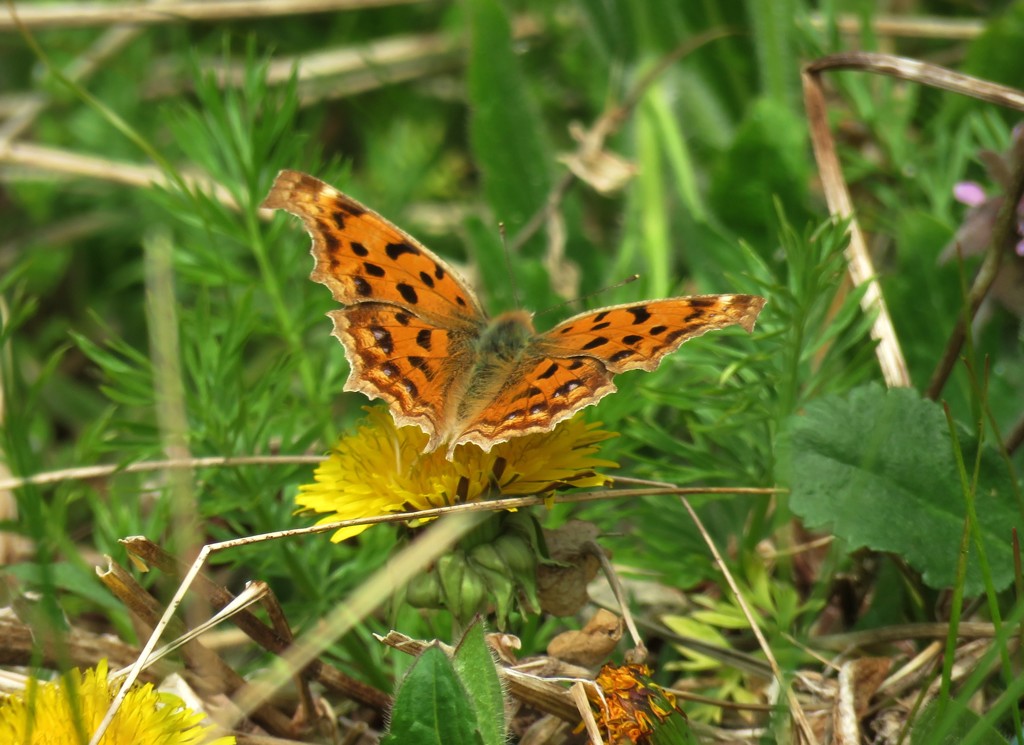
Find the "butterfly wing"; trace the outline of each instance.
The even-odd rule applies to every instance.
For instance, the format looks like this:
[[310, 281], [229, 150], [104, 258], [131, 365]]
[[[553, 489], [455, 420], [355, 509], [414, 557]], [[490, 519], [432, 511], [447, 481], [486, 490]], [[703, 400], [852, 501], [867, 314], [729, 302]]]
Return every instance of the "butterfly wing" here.
[[452, 444], [471, 441], [486, 449], [513, 436], [550, 430], [558, 423], [616, 390], [613, 380], [615, 374], [635, 369], [654, 370], [664, 358], [687, 340], [715, 329], [738, 325], [750, 332], [766, 300], [762, 297], [747, 295], [707, 295], [641, 302], [608, 307], [574, 316], [538, 337], [532, 342], [517, 371], [493, 399], [457, 427], [458, 433]]
[[417, 425], [430, 436], [424, 452], [430, 452], [449, 437], [451, 402], [459, 397], [465, 384], [465, 376], [473, 362], [472, 339], [465, 336], [465, 330], [440, 328], [398, 306], [382, 303], [366, 302], [329, 313], [335, 324], [334, 334], [344, 345], [351, 370], [345, 390], [361, 392], [371, 398], [381, 398], [387, 403], [398, 426]]
[[545, 352], [555, 356], [589, 356], [600, 360], [610, 372], [615, 374], [636, 369], [651, 371], [658, 367], [663, 358], [688, 340], [712, 330], [738, 325], [750, 333], [766, 299], [760, 296], [732, 294], [681, 297], [612, 306], [583, 313], [568, 319], [541, 336], [540, 345]]
[[327, 286], [335, 299], [348, 307], [330, 313], [335, 325], [334, 335], [342, 342], [351, 370], [344, 388], [386, 401], [398, 425], [417, 424], [431, 437], [427, 450], [432, 450], [448, 436], [450, 399], [465, 384], [464, 377], [474, 358], [473, 343], [486, 319], [473, 292], [442, 259], [380, 215], [314, 177], [286, 169], [280, 172], [262, 207], [285, 210], [301, 218], [312, 239], [311, 252], [316, 262], [310, 278]]
[[412, 237], [375, 212], [318, 179], [296, 171], [282, 170], [261, 206], [272, 209], [283, 209], [302, 219], [313, 241], [311, 252], [316, 261], [311, 279], [327, 286], [337, 301], [346, 305], [364, 302], [382, 302], [397, 305], [422, 317], [441, 322], [468, 324], [482, 320], [484, 315], [474, 294], [444, 261]]
[[560, 422], [616, 390], [611, 374], [602, 362], [592, 357], [567, 357], [555, 358], [533, 354], [521, 360], [520, 366], [494, 398], [456, 426], [456, 435], [450, 440], [449, 455], [460, 443], [471, 442], [488, 451], [494, 445], [520, 435], [549, 431]]

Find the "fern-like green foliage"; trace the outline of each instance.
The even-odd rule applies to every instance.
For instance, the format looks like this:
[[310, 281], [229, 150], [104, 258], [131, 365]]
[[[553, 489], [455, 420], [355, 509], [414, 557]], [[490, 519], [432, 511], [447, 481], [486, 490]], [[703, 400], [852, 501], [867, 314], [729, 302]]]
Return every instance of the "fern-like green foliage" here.
[[[601, 408], [610, 427], [622, 429], [612, 456], [632, 464], [634, 473], [680, 485], [771, 485], [775, 483], [777, 437], [787, 419], [824, 394], [841, 391], [872, 378], [874, 372], [873, 345], [868, 338], [869, 320], [859, 309], [859, 292], [839, 296], [844, 269], [845, 226], [828, 224], [800, 235], [783, 221], [779, 258], [768, 261], [749, 248], [736, 247], [735, 254], [746, 265], [730, 277], [733, 290], [761, 294], [769, 299], [752, 336], [739, 331], [707, 335], [688, 343], [654, 374], [622, 379], [625, 393]], [[694, 582], [714, 571], [705, 546], [680, 505], [670, 498], [656, 497], [629, 509], [627, 521], [645, 538], [641, 547], [626, 541], [618, 548], [644, 568], [667, 573], [685, 583]], [[704, 513], [715, 536], [724, 542], [744, 525], [743, 542], [750, 548], [776, 530], [763, 497], [716, 497]], [[621, 515], [621, 504], [593, 508], [606, 521]]]

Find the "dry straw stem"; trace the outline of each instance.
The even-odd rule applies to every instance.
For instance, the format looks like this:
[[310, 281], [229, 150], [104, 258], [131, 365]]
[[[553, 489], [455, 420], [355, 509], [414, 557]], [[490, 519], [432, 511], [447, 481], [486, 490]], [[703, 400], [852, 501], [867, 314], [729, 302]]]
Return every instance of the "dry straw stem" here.
[[[119, 3], [99, 3], [81, 2], [57, 4], [20, 4], [14, 6], [14, 11], [26, 27], [35, 29], [125, 25], [146, 25], [264, 18], [316, 13], [337, 12], [422, 3], [423, 0], [193, 0], [188, 2]], [[9, 4], [0, 16], [0, 31], [9, 31], [16, 27]]]
[[[307, 106], [320, 101], [338, 99], [401, 82], [427, 77], [464, 65], [465, 40], [454, 34], [433, 33], [394, 36], [353, 46], [349, 45], [316, 52], [273, 58], [267, 67], [266, 80], [269, 85], [287, 84], [294, 74], [297, 81], [300, 105]], [[179, 65], [176, 60], [156, 64], [152, 82], [147, 85], [141, 95], [148, 100], [180, 94], [192, 84], [179, 79]], [[248, 67], [244, 64], [210, 59], [202, 62], [202, 70], [213, 73], [220, 85], [239, 84], [244, 80]], [[512, 37], [518, 41], [539, 35], [542, 28], [536, 17], [520, 16], [512, 21]]]
[[599, 562], [618, 604], [618, 611], [621, 615], [629, 631], [635, 647], [626, 653], [626, 663], [643, 663], [647, 657], [648, 651], [636, 626], [623, 585], [614, 567], [603, 549], [595, 541], [589, 540], [583, 544], [584, 550], [594, 556]]
[[280, 689], [295, 671], [303, 669], [339, 638], [345, 635], [390, 597], [397, 588], [403, 587], [421, 573], [423, 568], [440, 558], [454, 544], [483, 521], [483, 513], [454, 515], [427, 528], [419, 538], [404, 548], [383, 567], [375, 572], [348, 597], [339, 602], [316, 628], [298, 640], [281, 656], [279, 665], [251, 681], [232, 699], [243, 713], [249, 712]]
[[[206, 696], [229, 694], [244, 685], [244, 679], [237, 673], [217, 654], [196, 641], [191, 641], [181, 647], [187, 666], [189, 684]], [[100, 580], [128, 609], [147, 628], [151, 628], [160, 619], [161, 609], [157, 600], [138, 584], [128, 572], [111, 560], [106, 571], [96, 571]], [[290, 717], [269, 705], [265, 705], [253, 713], [253, 718], [272, 732], [286, 734], [291, 732]], [[171, 622], [170, 627], [172, 633], [177, 636], [185, 632], [181, 622]]]
[[[428, 564], [434, 561], [483, 519], [482, 513], [454, 516], [428, 528], [417, 541], [404, 549], [386, 566], [376, 572], [347, 598], [340, 602], [317, 628], [289, 647], [281, 656], [279, 666], [241, 687], [234, 700], [241, 717], [252, 711], [284, 685], [296, 671], [306, 669], [324, 649], [353, 628], [390, 596], [396, 588], [402, 587]], [[104, 719], [90, 741], [90, 745], [97, 745], [137, 677], [154, 651], [165, 628], [211, 554], [239, 546], [290, 536], [323, 532], [338, 528], [336, 524], [273, 533], [221, 542], [204, 546], [186, 574], [141, 652], [139, 658], [126, 676]]]
[[[307, 675], [328, 690], [337, 693], [383, 713], [390, 707], [391, 699], [388, 694], [353, 678], [329, 664], [317, 661], [306, 670]], [[286, 624], [281, 628], [276, 621], [273, 628], [246, 609], [232, 617], [232, 622], [260, 647], [275, 654], [281, 654], [294, 641]], [[154, 566], [170, 576], [178, 577], [187, 567], [157, 545], [142, 536], [122, 540], [127, 551], [148, 565]], [[235, 596], [224, 587], [214, 582], [203, 574], [198, 574], [193, 589], [215, 608], [223, 608], [235, 600]], [[273, 611], [267, 611], [272, 618], [277, 614]]]
[[[290, 647], [282, 656], [283, 666], [248, 685], [239, 692], [235, 702], [243, 713], [251, 711], [287, 681], [294, 671], [306, 668], [331, 643], [349, 630], [425, 566], [437, 558], [480, 520], [485, 512], [501, 509], [518, 509], [547, 503], [543, 497], [521, 497], [458, 505], [410, 513], [400, 513], [356, 519], [241, 538], [204, 546], [189, 569], [124, 682], [106, 717], [90, 743], [95, 745], [154, 650], [163, 632], [188, 589], [192, 586], [211, 554], [237, 547], [277, 539], [330, 532], [343, 527], [446, 516], [459, 520], [456, 524], [446, 520], [426, 530], [420, 538], [397, 555], [388, 566], [373, 575], [327, 617], [317, 630]], [[559, 496], [557, 501], [572, 502], [662, 494], [731, 493], [772, 495], [780, 489], [736, 488], [704, 488], [613, 490]], [[145, 538], [137, 537], [122, 540], [127, 546], [147, 542]]]
[[11, 477], [0, 479], [0, 490], [15, 489], [30, 485], [47, 485], [75, 481], [108, 478], [115, 475], [141, 473], [179, 469], [195, 470], [203, 468], [231, 468], [256, 465], [276, 466], [289, 465], [316, 465], [323, 461], [323, 455], [282, 455], [280, 456], [244, 456], [238, 457], [226, 456], [198, 457], [139, 462], [126, 465], [102, 465], [79, 467], [43, 472], [23, 477]]
[[[459, 62], [466, 42], [455, 34], [432, 33], [426, 34], [395, 36], [354, 46], [348, 46], [300, 55], [274, 58], [267, 67], [266, 78], [267, 85], [280, 85], [289, 82], [294, 74], [299, 83], [369, 71], [386, 80], [391, 79], [387, 68], [410, 62], [414, 68], [433, 58], [454, 58]], [[248, 69], [243, 63], [222, 63], [212, 60], [203, 65], [204, 71], [213, 72], [220, 84], [242, 84]], [[519, 40], [540, 34], [541, 27], [535, 18], [522, 16], [513, 20], [513, 37]]]
[[[839, 652], [908, 640], [916, 640], [932, 638], [945, 639], [949, 634], [949, 623], [913, 623], [887, 626], [883, 628], [862, 631], [825, 635], [815, 637], [815, 647]], [[957, 625], [957, 636], [962, 639], [977, 638], [991, 638], [996, 636], [995, 624], [982, 622], [962, 622]]]
[[966, 95], [1013, 108], [1024, 109], [1024, 94], [1016, 90], [916, 60], [889, 55], [861, 52], [851, 52], [827, 56], [806, 65], [802, 73], [804, 96], [812, 142], [827, 202], [833, 216], [850, 221], [850, 243], [846, 251], [849, 277], [855, 286], [868, 285], [861, 304], [865, 312], [876, 314], [871, 334], [878, 343], [876, 351], [884, 378], [890, 387], [910, 386], [909, 373], [887, 308], [876, 278], [876, 273], [862, 232], [855, 216], [851, 198], [828, 125], [826, 100], [821, 78], [823, 72], [837, 70], [855, 70], [884, 75]]
[[716, 564], [722, 572], [764, 655], [773, 673], [776, 684], [784, 694], [789, 705], [789, 712], [797, 727], [797, 742], [815, 743], [817, 741], [804, 711], [794, 692], [785, 679], [774, 655], [739, 587], [711, 537], [690, 502], [684, 497], [679, 498], [687, 511], [713, 556]]
[[[70, 664], [82, 668], [94, 667], [99, 659], [109, 659], [111, 668], [129, 666], [138, 656], [138, 647], [126, 643], [109, 634], [100, 634], [72, 626], [61, 638], [59, 646], [39, 637], [36, 625], [22, 621], [9, 609], [0, 614], [0, 664], [26, 667], [34, 665], [60, 670]], [[174, 667], [164, 663], [159, 663], [143, 673], [142, 680], [157, 683], [174, 671]]]
[[[986, 27], [985, 21], [970, 19], [956, 19], [928, 16], [899, 16], [879, 14], [871, 17], [869, 25], [872, 32], [878, 36], [912, 38], [933, 38], [947, 40], [971, 40], [980, 35]], [[819, 30], [829, 29], [833, 24], [841, 33], [858, 36], [863, 34], [865, 25], [863, 17], [851, 14], [838, 14], [833, 19], [820, 12], [812, 12], [809, 17], [812, 27]]]
[[[156, 185], [173, 188], [174, 184], [161, 169], [154, 166], [139, 165], [81, 154], [71, 151], [28, 143], [0, 143], [0, 163], [22, 166], [68, 176], [78, 176], [143, 188], [147, 188]], [[228, 191], [205, 176], [185, 173], [181, 177], [190, 188], [205, 191], [223, 204], [233, 209], [238, 209], [236, 202]], [[260, 215], [270, 218], [271, 212], [263, 210]]]

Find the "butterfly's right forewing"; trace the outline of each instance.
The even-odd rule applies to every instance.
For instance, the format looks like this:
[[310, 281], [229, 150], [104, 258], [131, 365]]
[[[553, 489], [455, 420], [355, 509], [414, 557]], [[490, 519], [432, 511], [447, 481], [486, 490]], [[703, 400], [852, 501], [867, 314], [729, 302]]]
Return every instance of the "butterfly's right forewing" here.
[[416, 424], [431, 437], [426, 450], [432, 450], [450, 436], [452, 402], [457, 400], [475, 360], [475, 341], [486, 320], [474, 294], [444, 261], [381, 216], [323, 182], [306, 174], [287, 170], [280, 173], [262, 206], [285, 210], [301, 218], [311, 237], [315, 266], [310, 278], [327, 286], [345, 308], [331, 312], [337, 338], [342, 342], [351, 370], [344, 389], [385, 400], [399, 426]]

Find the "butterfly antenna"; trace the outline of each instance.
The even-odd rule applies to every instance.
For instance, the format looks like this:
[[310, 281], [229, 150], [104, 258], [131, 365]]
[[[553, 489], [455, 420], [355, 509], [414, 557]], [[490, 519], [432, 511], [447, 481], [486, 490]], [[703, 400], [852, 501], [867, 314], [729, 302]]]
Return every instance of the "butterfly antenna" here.
[[507, 242], [507, 236], [505, 222], [499, 222], [498, 226], [501, 239], [508, 277], [511, 287], [515, 307], [521, 309], [522, 307], [519, 296], [514, 272], [513, 271], [509, 248]]
[[640, 274], [634, 274], [615, 284], [601, 288], [585, 295], [557, 304], [537, 313], [538, 316], [546, 314], [567, 305], [585, 300], [632, 283], [640, 278]]

